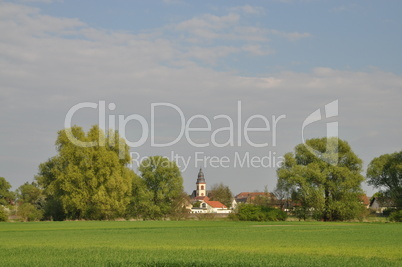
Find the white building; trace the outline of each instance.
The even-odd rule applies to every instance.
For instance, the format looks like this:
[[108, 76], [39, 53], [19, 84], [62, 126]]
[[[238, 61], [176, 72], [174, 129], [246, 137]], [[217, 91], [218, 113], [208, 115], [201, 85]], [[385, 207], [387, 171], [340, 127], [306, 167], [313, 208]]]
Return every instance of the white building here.
[[191, 209], [190, 213], [230, 213], [233, 211], [229, 209], [225, 206], [225, 205], [218, 201], [210, 201], [208, 195], [207, 197], [206, 183], [202, 169], [200, 169], [196, 183], [196, 190], [194, 190], [191, 196], [192, 196], [192, 200], [193, 206], [195, 205], [194, 204], [199, 202], [199, 207], [193, 207]]

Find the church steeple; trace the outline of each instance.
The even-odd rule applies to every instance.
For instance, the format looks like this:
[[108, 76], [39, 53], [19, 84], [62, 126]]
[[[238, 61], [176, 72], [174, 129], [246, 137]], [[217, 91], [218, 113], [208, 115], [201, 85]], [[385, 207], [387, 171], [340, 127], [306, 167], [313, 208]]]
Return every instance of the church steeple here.
[[196, 193], [197, 198], [199, 196], [206, 196], [206, 184], [204, 176], [204, 172], [203, 174], [201, 167], [199, 172], [196, 184], [197, 188]]
[[198, 174], [197, 183], [197, 184], [200, 183], [205, 183], [204, 174], [202, 171], [201, 167]]

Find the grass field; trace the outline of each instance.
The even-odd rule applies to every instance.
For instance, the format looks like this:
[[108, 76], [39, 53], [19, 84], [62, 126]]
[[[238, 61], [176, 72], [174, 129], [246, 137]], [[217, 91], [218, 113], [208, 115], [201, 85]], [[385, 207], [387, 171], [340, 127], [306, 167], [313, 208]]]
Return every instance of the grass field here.
[[402, 266], [402, 224], [380, 223], [342, 223], [296, 222], [263, 223], [216, 221], [176, 221], [114, 222], [75, 222], [0, 223], [0, 266], [178, 266], [328, 266]]

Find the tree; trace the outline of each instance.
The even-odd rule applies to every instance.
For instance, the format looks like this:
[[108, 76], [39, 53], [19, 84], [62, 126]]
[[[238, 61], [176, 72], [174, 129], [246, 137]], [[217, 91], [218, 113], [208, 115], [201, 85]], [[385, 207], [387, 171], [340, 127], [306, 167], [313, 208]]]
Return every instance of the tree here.
[[8, 221], [8, 215], [4, 208], [1, 206], [0, 207], [0, 222], [3, 222]]
[[21, 219], [21, 220], [25, 222], [28, 221], [39, 221], [43, 216], [43, 211], [38, 209], [33, 205], [29, 203], [24, 203], [18, 206], [17, 214]]
[[266, 185], [262, 194], [258, 192], [253, 196], [252, 195], [249, 199], [249, 203], [256, 205], [267, 207], [271, 207], [276, 206], [277, 202], [276, 196], [268, 191], [268, 187]]
[[31, 204], [35, 206], [39, 209], [44, 207], [45, 197], [42, 193], [43, 193], [43, 191], [36, 182], [34, 182], [30, 183], [26, 182], [17, 189], [16, 193], [17, 199], [18, 197], [18, 202], [23, 203], [27, 203]]
[[276, 187], [273, 193], [276, 196], [278, 205], [279, 205], [281, 210], [289, 209], [292, 190], [292, 186], [283, 179], [279, 179], [277, 183]]
[[214, 201], [218, 201], [225, 205], [225, 206], [230, 207], [232, 203], [233, 199], [233, 195], [229, 187], [224, 185], [221, 183], [219, 184], [214, 184], [209, 191], [209, 194], [210, 200]]
[[5, 205], [3, 206], [10, 204], [14, 199], [14, 193], [8, 190], [12, 187], [11, 186], [5, 178], [1, 177], [0, 178], [0, 205]]
[[127, 212], [126, 217], [131, 218], [144, 218], [153, 217], [149, 214], [153, 214], [153, 208], [154, 208], [152, 200], [153, 196], [152, 192], [148, 190], [144, 180], [142, 178], [135, 174], [132, 180], [132, 192], [130, 202], [127, 208]]
[[170, 161], [166, 158], [161, 156], [154, 156], [148, 158], [141, 162], [139, 169], [140, 173], [150, 197], [150, 202], [146, 203], [147, 207], [144, 213], [144, 218], [159, 219], [166, 217], [174, 212], [174, 203], [180, 199], [183, 195], [183, 179], [180, 171], [175, 162]]
[[323, 138], [319, 139], [311, 139], [306, 141], [306, 145], [302, 144], [296, 146], [295, 153], [285, 153], [283, 165], [277, 171], [278, 178], [278, 183], [283, 183], [286, 188], [292, 188], [292, 198], [298, 206], [297, 211], [299, 218], [306, 218], [312, 215], [315, 219], [319, 219], [327, 221], [351, 219], [358, 216], [361, 212], [362, 207], [358, 198], [362, 194], [361, 183], [364, 179], [360, 173], [362, 170], [362, 161], [353, 152], [347, 142], [336, 138]]
[[20, 186], [16, 191], [16, 195], [18, 199], [17, 204], [18, 205], [17, 210], [17, 215], [20, 216], [23, 221], [34, 221], [42, 219], [44, 213], [45, 203], [45, 197], [42, 193], [43, 189], [39, 188], [38, 184], [34, 182], [30, 183], [26, 182], [26, 183]]
[[[132, 180], [135, 174], [126, 166], [130, 161], [128, 147], [117, 132], [111, 132], [106, 136], [98, 126], [93, 126], [86, 134], [81, 127], [74, 126], [70, 129], [59, 130], [56, 145], [58, 154], [39, 166], [39, 174], [36, 178], [39, 184], [44, 190], [47, 200], [46, 215], [56, 219], [109, 219], [124, 215], [125, 210], [130, 200]], [[94, 146], [88, 147], [76, 144], [69, 134], [70, 130], [74, 138], [82, 142], [93, 142]]]
[[393, 200], [395, 206], [402, 209], [402, 151], [397, 153], [389, 154], [385, 154], [373, 159], [370, 163], [368, 167], [367, 172], [368, 184], [375, 186], [377, 188], [382, 188], [381, 192], [384, 194], [384, 198], [389, 198]]

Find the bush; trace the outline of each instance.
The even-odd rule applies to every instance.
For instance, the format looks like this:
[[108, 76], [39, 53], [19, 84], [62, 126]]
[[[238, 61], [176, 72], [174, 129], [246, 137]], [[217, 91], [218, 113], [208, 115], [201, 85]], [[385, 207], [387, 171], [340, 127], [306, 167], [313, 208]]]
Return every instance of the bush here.
[[17, 214], [19, 216], [20, 216], [22, 221], [37, 221], [43, 218], [43, 211], [36, 209], [35, 206], [29, 203], [24, 203], [18, 207]]
[[395, 211], [391, 213], [388, 219], [391, 221], [398, 222], [402, 222], [402, 210], [397, 210], [399, 211]]
[[263, 206], [259, 205], [249, 204], [240, 204], [237, 209], [235, 216], [229, 217], [234, 220], [249, 221], [284, 221], [287, 219], [287, 215], [284, 211], [270, 207]]
[[387, 209], [383, 210], [382, 214], [384, 215], [382, 216], [388, 217], [392, 214], [391, 213], [395, 212], [397, 210], [394, 208], [385, 208]]
[[1, 205], [0, 208], [0, 222], [4, 222], [8, 220], [8, 215], [7, 213]]

